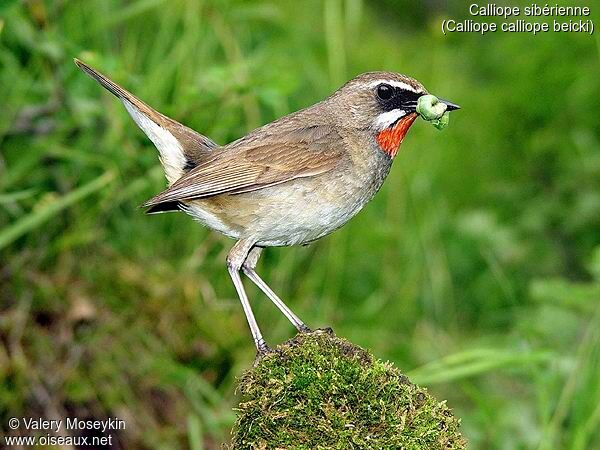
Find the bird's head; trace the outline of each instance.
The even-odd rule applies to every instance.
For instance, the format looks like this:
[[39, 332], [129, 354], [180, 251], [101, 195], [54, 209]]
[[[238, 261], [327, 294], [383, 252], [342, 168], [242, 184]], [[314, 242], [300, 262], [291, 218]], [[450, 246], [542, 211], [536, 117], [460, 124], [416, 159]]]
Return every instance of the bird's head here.
[[[366, 131], [374, 138], [381, 150], [393, 158], [397, 153], [401, 143], [409, 129], [418, 116], [417, 109], [417, 104], [420, 97], [429, 94], [421, 83], [410, 77], [401, 74], [390, 72], [368, 72], [360, 75], [349, 81], [331, 96], [329, 100], [338, 106], [337, 110], [345, 111], [341, 117], [342, 125]], [[459, 106], [445, 100], [439, 99], [440, 102], [446, 105], [446, 111], [459, 110]]]

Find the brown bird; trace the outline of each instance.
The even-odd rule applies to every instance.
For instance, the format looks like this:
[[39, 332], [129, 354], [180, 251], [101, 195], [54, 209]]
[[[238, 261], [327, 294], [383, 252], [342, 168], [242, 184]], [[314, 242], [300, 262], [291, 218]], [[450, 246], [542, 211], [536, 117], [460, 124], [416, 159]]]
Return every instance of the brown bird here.
[[[417, 117], [416, 108], [419, 97], [428, 93], [421, 83], [407, 76], [390, 72], [371, 72], [360, 75], [349, 81], [326, 99], [310, 107], [290, 114], [257, 129], [227, 145], [219, 146], [210, 139], [158, 112], [100, 73], [76, 58], [76, 65], [121, 100], [132, 118], [158, 149], [169, 187], [143, 205], [151, 213], [182, 210], [204, 225], [236, 240], [226, 259], [226, 265], [242, 304], [258, 353], [268, 350], [251, 308], [240, 277], [241, 270], [256, 284], [300, 332], [311, 331], [285, 304], [257, 274], [255, 268], [263, 248], [310, 243], [338, 229], [361, 210], [382, 186], [405, 135]], [[460, 107], [441, 99], [449, 111]]]

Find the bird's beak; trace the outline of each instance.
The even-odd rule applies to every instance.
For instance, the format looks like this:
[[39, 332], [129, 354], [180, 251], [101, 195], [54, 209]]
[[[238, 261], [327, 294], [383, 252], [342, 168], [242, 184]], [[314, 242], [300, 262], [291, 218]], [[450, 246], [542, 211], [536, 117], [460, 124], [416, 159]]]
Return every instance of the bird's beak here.
[[460, 109], [460, 106], [449, 101], [441, 98], [438, 98], [439, 102], [440, 102], [446, 105], [447, 107], [446, 111], [451, 111]]

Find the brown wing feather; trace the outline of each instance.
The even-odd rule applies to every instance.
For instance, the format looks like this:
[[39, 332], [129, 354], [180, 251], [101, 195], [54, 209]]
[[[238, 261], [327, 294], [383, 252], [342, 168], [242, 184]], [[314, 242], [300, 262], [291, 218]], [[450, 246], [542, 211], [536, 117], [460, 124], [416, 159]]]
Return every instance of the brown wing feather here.
[[330, 126], [319, 125], [300, 129], [296, 128], [277, 133], [272, 130], [265, 130], [264, 140], [254, 135], [249, 138], [243, 138], [213, 153], [211, 158], [197, 166], [167, 189], [147, 202], [142, 206], [151, 207], [165, 202], [182, 201], [203, 198], [226, 193], [233, 194], [252, 191], [299, 178], [317, 175], [332, 170], [343, 158], [343, 146], [339, 134]]

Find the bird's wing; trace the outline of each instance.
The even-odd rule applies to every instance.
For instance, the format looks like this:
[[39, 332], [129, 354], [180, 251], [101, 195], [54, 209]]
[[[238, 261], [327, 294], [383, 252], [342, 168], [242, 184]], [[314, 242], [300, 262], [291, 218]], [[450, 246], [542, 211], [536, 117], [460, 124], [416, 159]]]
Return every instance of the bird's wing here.
[[149, 208], [164, 203], [204, 198], [221, 194], [239, 194], [286, 182], [294, 179], [313, 176], [327, 172], [343, 161], [344, 153], [340, 135], [333, 127], [325, 125], [316, 125], [303, 128], [288, 129], [279, 133], [266, 129], [263, 134], [254, 134], [233, 143], [214, 153], [211, 159], [197, 166], [178, 180], [169, 188], [142, 205]]

